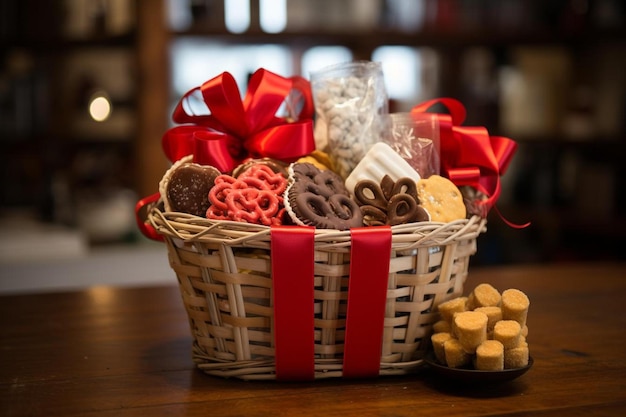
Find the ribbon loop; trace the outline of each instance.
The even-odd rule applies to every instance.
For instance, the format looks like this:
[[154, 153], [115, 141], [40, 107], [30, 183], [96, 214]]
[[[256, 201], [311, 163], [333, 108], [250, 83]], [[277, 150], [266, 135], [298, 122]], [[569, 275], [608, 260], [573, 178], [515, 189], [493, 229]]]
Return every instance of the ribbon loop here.
[[[448, 110], [449, 114], [435, 114], [440, 126], [441, 172], [458, 186], [470, 185], [486, 195], [486, 199], [476, 203], [483, 208], [483, 213], [488, 213], [498, 200], [501, 191], [500, 176], [505, 173], [514, 154], [517, 149], [517, 144], [509, 138], [498, 136], [490, 136], [485, 127], [476, 127], [460, 126], [466, 115], [466, 110], [462, 103], [452, 98], [437, 98], [417, 105], [412, 108], [411, 113], [424, 113], [436, 105], [442, 105]], [[522, 228], [530, 224], [516, 225], [502, 218], [509, 226]]]

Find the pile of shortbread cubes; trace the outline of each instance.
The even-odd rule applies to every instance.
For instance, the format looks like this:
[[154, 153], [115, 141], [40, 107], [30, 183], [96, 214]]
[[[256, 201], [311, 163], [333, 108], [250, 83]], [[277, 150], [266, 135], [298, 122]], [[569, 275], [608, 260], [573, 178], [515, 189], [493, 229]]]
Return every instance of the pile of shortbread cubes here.
[[526, 339], [528, 332], [526, 322], [530, 302], [526, 294], [517, 289], [507, 289], [501, 293], [490, 284], [482, 283], [475, 287], [467, 297], [458, 297], [439, 304], [437, 308], [441, 319], [433, 324], [433, 332], [431, 340], [436, 360], [440, 363], [452, 368], [472, 368], [477, 370], [496, 371], [525, 367], [529, 362], [529, 348]]

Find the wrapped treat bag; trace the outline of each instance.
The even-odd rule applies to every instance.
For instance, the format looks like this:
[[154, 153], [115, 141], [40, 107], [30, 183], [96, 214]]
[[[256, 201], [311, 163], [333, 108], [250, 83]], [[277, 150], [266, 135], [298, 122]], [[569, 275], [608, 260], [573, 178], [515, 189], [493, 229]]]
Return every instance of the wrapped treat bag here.
[[436, 115], [425, 113], [392, 113], [383, 117], [384, 124], [383, 141], [393, 149], [417, 171], [421, 178], [427, 178], [431, 175], [440, 175], [440, 164], [439, 153], [440, 149], [439, 138], [439, 122]]
[[311, 85], [316, 117], [316, 142], [326, 144], [337, 172], [345, 179], [374, 143], [380, 140], [383, 127], [381, 115], [388, 113], [388, 97], [385, 89], [381, 62], [358, 61], [338, 64], [311, 73]]

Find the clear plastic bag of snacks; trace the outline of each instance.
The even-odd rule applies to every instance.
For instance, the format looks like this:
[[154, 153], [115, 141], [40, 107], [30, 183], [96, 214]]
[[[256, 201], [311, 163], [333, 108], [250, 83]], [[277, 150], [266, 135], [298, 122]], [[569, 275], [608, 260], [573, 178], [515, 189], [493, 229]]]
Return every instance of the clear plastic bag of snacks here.
[[391, 113], [383, 117], [384, 123], [383, 141], [389, 145], [419, 173], [422, 178], [427, 178], [432, 175], [440, 173], [440, 161], [439, 152], [440, 148], [439, 131], [439, 123], [436, 117], [427, 113]]
[[388, 96], [385, 88], [381, 63], [369, 61], [356, 61], [332, 65], [311, 73], [311, 85], [316, 113], [316, 142], [325, 144], [337, 172], [345, 179], [374, 143], [380, 140], [383, 129], [382, 115], [388, 114]]

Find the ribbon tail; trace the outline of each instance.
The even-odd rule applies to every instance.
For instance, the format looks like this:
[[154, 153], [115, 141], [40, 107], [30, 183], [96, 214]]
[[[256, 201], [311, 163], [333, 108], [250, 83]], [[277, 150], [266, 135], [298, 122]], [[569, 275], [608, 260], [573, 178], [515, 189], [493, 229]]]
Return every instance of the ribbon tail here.
[[505, 218], [501, 212], [498, 208], [494, 203], [493, 207], [492, 207], [500, 219], [508, 226], [515, 229], [523, 229], [528, 227], [532, 224], [529, 222], [522, 224], [517, 224], [512, 222]]
[[479, 202], [479, 206], [484, 207], [484, 213], [488, 213], [492, 208], [499, 218], [507, 225], [512, 228], [521, 229], [528, 227], [532, 223], [528, 222], [523, 224], [517, 224], [510, 221], [506, 218], [504, 216], [498, 208], [496, 203], [500, 196], [501, 192], [501, 185], [499, 176], [495, 173], [492, 177], [493, 181], [493, 185], [489, 185], [489, 177], [483, 177], [483, 181], [479, 182], [476, 186], [477, 190], [488, 196], [486, 200]]

